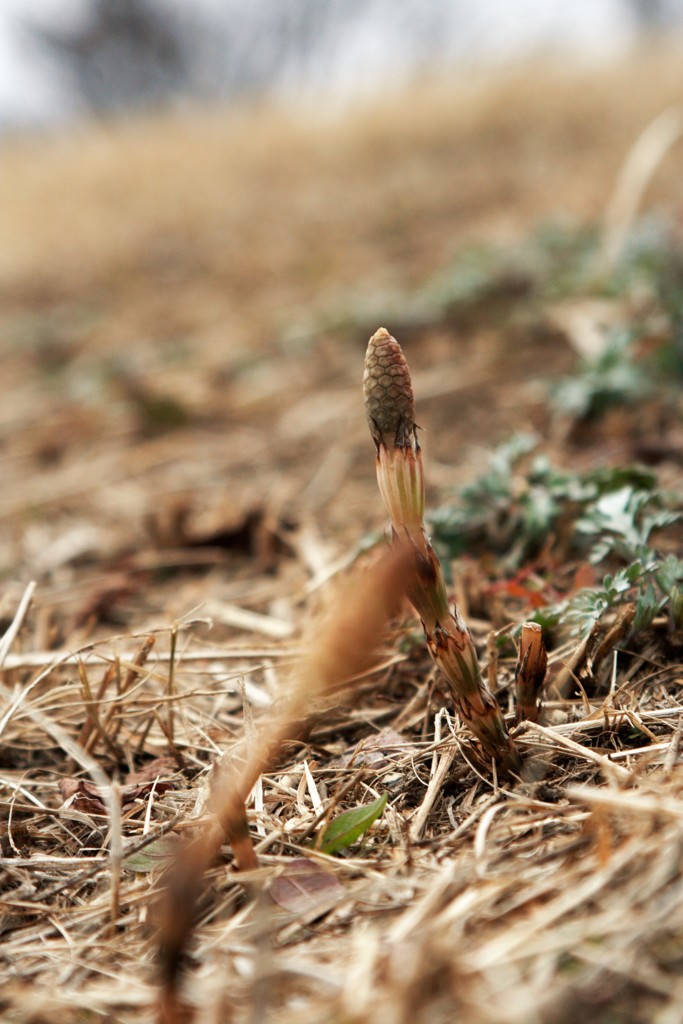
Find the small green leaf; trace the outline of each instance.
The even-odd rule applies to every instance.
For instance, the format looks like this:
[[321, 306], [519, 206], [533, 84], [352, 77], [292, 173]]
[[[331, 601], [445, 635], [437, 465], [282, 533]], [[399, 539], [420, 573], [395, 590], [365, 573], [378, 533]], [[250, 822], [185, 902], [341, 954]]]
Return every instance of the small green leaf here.
[[665, 595], [669, 595], [674, 588], [678, 587], [678, 583], [683, 582], [683, 560], [679, 560], [675, 555], [668, 555], [657, 568], [656, 576], [656, 580], [660, 588]]
[[172, 852], [172, 844], [166, 839], [162, 838], [151, 842], [141, 850], [126, 857], [124, 863], [127, 869], [136, 873], [148, 873], [164, 865], [168, 860]]
[[381, 815], [387, 803], [388, 795], [384, 793], [370, 804], [350, 809], [342, 813], [330, 823], [324, 833], [320, 847], [321, 851], [326, 854], [334, 854], [354, 843]]
[[671, 621], [674, 628], [679, 629], [683, 624], [683, 591], [679, 586], [674, 586], [670, 591], [668, 604]]
[[636, 633], [641, 631], [651, 624], [660, 609], [661, 603], [651, 582], [648, 582], [638, 596], [636, 604], [636, 611], [633, 623], [633, 628]]

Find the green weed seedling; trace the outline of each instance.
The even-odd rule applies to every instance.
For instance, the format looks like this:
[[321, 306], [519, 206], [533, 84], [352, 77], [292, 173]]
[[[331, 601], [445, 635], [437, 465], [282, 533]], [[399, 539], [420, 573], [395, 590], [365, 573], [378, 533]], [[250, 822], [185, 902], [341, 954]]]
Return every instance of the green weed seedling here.
[[658, 494], [654, 475], [641, 467], [619, 467], [580, 472], [556, 469], [545, 456], [536, 456], [524, 471], [523, 463], [536, 441], [524, 434], [511, 440], [493, 453], [488, 470], [429, 518], [435, 545], [445, 561], [463, 554], [493, 551], [499, 555], [501, 571], [514, 571], [535, 555], [561, 523], [571, 542], [568, 553], [609, 570], [597, 586], [581, 589], [564, 600], [537, 611], [533, 618], [546, 628], [567, 623], [575, 633], [583, 634], [607, 612], [627, 602], [635, 603], [634, 631], [643, 630], [657, 615], [667, 612], [673, 628], [679, 628], [683, 619], [683, 562], [672, 555], [663, 556], [656, 546], [656, 533], [679, 521], [682, 514], [666, 498]]

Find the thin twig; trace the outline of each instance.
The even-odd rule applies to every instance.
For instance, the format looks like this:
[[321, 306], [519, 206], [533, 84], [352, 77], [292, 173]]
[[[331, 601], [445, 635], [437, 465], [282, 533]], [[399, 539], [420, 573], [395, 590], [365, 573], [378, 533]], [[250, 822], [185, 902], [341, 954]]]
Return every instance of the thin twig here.
[[520, 736], [530, 732], [536, 733], [560, 747], [574, 754], [599, 766], [607, 778], [630, 780], [631, 774], [627, 769], [615, 764], [604, 755], [600, 754], [588, 747], [583, 746], [575, 742], [568, 737], [553, 731], [548, 728], [533, 722], [525, 722], [520, 730]]
[[32, 580], [26, 587], [14, 617], [10, 625], [0, 641], [0, 670], [5, 667], [11, 667], [6, 665], [10, 649], [22, 625], [31, 603], [34, 592], [36, 588], [36, 583]]

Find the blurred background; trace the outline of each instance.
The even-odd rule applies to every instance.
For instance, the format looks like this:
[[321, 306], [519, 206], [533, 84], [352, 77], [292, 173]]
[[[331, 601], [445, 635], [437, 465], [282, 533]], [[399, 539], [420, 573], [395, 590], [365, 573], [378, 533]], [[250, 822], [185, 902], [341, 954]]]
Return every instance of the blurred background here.
[[[639, 132], [683, 95], [683, 0], [477, 0], [259, 0], [5, 0], [0, 7], [0, 350], [4, 362], [0, 411], [0, 575], [13, 586], [35, 577], [52, 621], [66, 615], [56, 636], [94, 615], [139, 626], [159, 607], [179, 615], [205, 598], [206, 581], [194, 572], [160, 594], [139, 585], [141, 569], [119, 571], [146, 551], [146, 567], [164, 563], [164, 552], [202, 548], [238, 553], [240, 572], [213, 580], [216, 592], [262, 609], [290, 586], [286, 572], [302, 569], [297, 557], [254, 595], [245, 580], [299, 545], [313, 575], [382, 521], [359, 390], [366, 338], [382, 324], [400, 338], [415, 372], [427, 435], [430, 501], [477, 472], [484, 451], [518, 430], [548, 429], [547, 401], [538, 377], [564, 372], [576, 357], [548, 295], [585, 280], [619, 171]], [[674, 149], [649, 181], [645, 209], [667, 208], [667, 225], [679, 224], [681, 178]]]
[[482, 0], [476, 4], [466, 0], [285, 0], [262, 0], [255, 4], [242, 0], [30, 0], [5, 0], [0, 11], [0, 123], [6, 127], [30, 124], [53, 124], [79, 115], [190, 101], [204, 102], [236, 97], [273, 95], [340, 102], [403, 83], [416, 74], [455, 66], [472, 70], [534, 57], [589, 60], [612, 58], [647, 35], [680, 32], [683, 19], [682, 0], [578, 0], [570, 5], [552, 0]]

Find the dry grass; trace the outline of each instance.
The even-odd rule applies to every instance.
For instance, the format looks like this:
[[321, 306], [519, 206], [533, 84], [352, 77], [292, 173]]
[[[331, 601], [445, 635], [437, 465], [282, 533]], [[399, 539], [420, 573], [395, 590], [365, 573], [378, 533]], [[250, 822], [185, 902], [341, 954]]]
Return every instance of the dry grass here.
[[[432, 743], [436, 705], [430, 670], [422, 657], [393, 654], [361, 681], [354, 702], [319, 719], [304, 742], [264, 773], [249, 819], [260, 866], [239, 874], [226, 857], [213, 869], [198, 914], [183, 998], [199, 1019], [274, 1020], [448, 1021], [456, 1011], [469, 1021], [573, 1020], [580, 1010], [597, 1019], [676, 1019], [683, 896], [680, 879], [681, 772], [677, 762], [680, 738], [679, 665], [653, 672], [657, 643], [634, 660], [618, 692], [594, 701], [588, 720], [569, 701], [553, 705], [565, 724], [523, 727], [518, 742], [526, 758], [525, 778], [511, 789], [499, 787], [477, 763], [464, 732], [435, 722], [445, 738]], [[168, 637], [157, 636], [158, 652], [136, 667], [131, 641], [103, 643], [32, 676], [31, 655], [15, 656], [5, 690], [4, 744], [14, 763], [2, 771], [7, 821], [3, 866], [5, 1017], [9, 1020], [151, 1019], [159, 988], [153, 908], [164, 863], [177, 847], [166, 838], [198, 830], [202, 820], [192, 815], [198, 790], [187, 782], [231, 745], [245, 699], [258, 708], [278, 697], [294, 653], [288, 646], [195, 648], [182, 630], [169, 694]], [[318, 806], [351, 807], [385, 790], [390, 806], [361, 849], [346, 858], [321, 857], [308, 846], [321, 818]], [[295, 856], [318, 859], [342, 884], [322, 901], [287, 911], [247, 895], [267, 888]], [[122, 775], [123, 811], [110, 818], [92, 790], [61, 804], [56, 780], [83, 774], [98, 783]], [[113, 765], [165, 755], [150, 765], [145, 786], [127, 803], [125, 769]], [[97, 700], [86, 701], [84, 676]], [[11, 691], [11, 678], [29, 680]], [[556, 666], [572, 653], [559, 651]]]
[[[204, 823], [210, 767], [260, 728], [276, 730], [281, 700], [309, 643], [303, 628], [332, 600], [326, 582], [352, 562], [361, 532], [382, 522], [360, 394], [365, 329], [343, 337], [331, 330], [283, 332], [339, 297], [401, 288], [437, 268], [469, 237], [515, 238], [555, 210], [589, 220], [601, 215], [626, 149], [645, 123], [681, 93], [681, 60], [661, 54], [581, 78], [527, 74], [485, 87], [434, 85], [339, 120], [309, 122], [268, 110], [85, 128], [65, 138], [8, 143], [0, 170], [3, 372], [0, 614], [12, 642], [1, 648], [0, 739], [3, 1019], [19, 1022], [153, 1021], [159, 1005], [157, 902], [167, 861]], [[635, 651], [605, 650], [582, 699], [551, 689], [543, 723], [518, 727], [525, 776], [511, 785], [499, 786], [461, 728], [441, 712], [447, 699], [406, 613], [370, 672], [360, 668], [353, 699], [312, 717], [307, 732], [268, 765], [247, 812], [259, 867], [240, 874], [226, 845], [208, 874], [183, 967], [181, 997], [196, 1021], [386, 1024], [450, 1022], [679, 1021], [683, 914], [681, 875], [680, 663], [659, 622]], [[463, 326], [431, 323], [406, 339], [421, 423], [425, 423], [429, 497], [472, 469], [481, 447], [530, 422], [552, 437], [537, 381], [572, 358], [556, 332], [526, 337], [514, 324], [483, 319]], [[312, 847], [323, 817], [368, 801], [387, 791], [389, 806], [364, 839], [344, 856], [327, 857]], [[267, 900], [274, 880], [304, 854], [337, 880], [326, 902], [286, 909]], [[471, 624], [482, 661], [492, 627], [519, 618], [519, 608], [470, 596]], [[561, 455], [584, 462], [620, 459], [627, 434], [599, 434]], [[550, 679], [569, 678], [575, 644], [550, 649]], [[672, 157], [662, 166], [650, 195], [671, 196], [677, 168]], [[498, 683], [511, 685], [513, 657], [499, 664]], [[680, 489], [680, 466], [674, 458], [662, 471]], [[38, 581], [31, 607], [19, 607], [29, 579]]]

